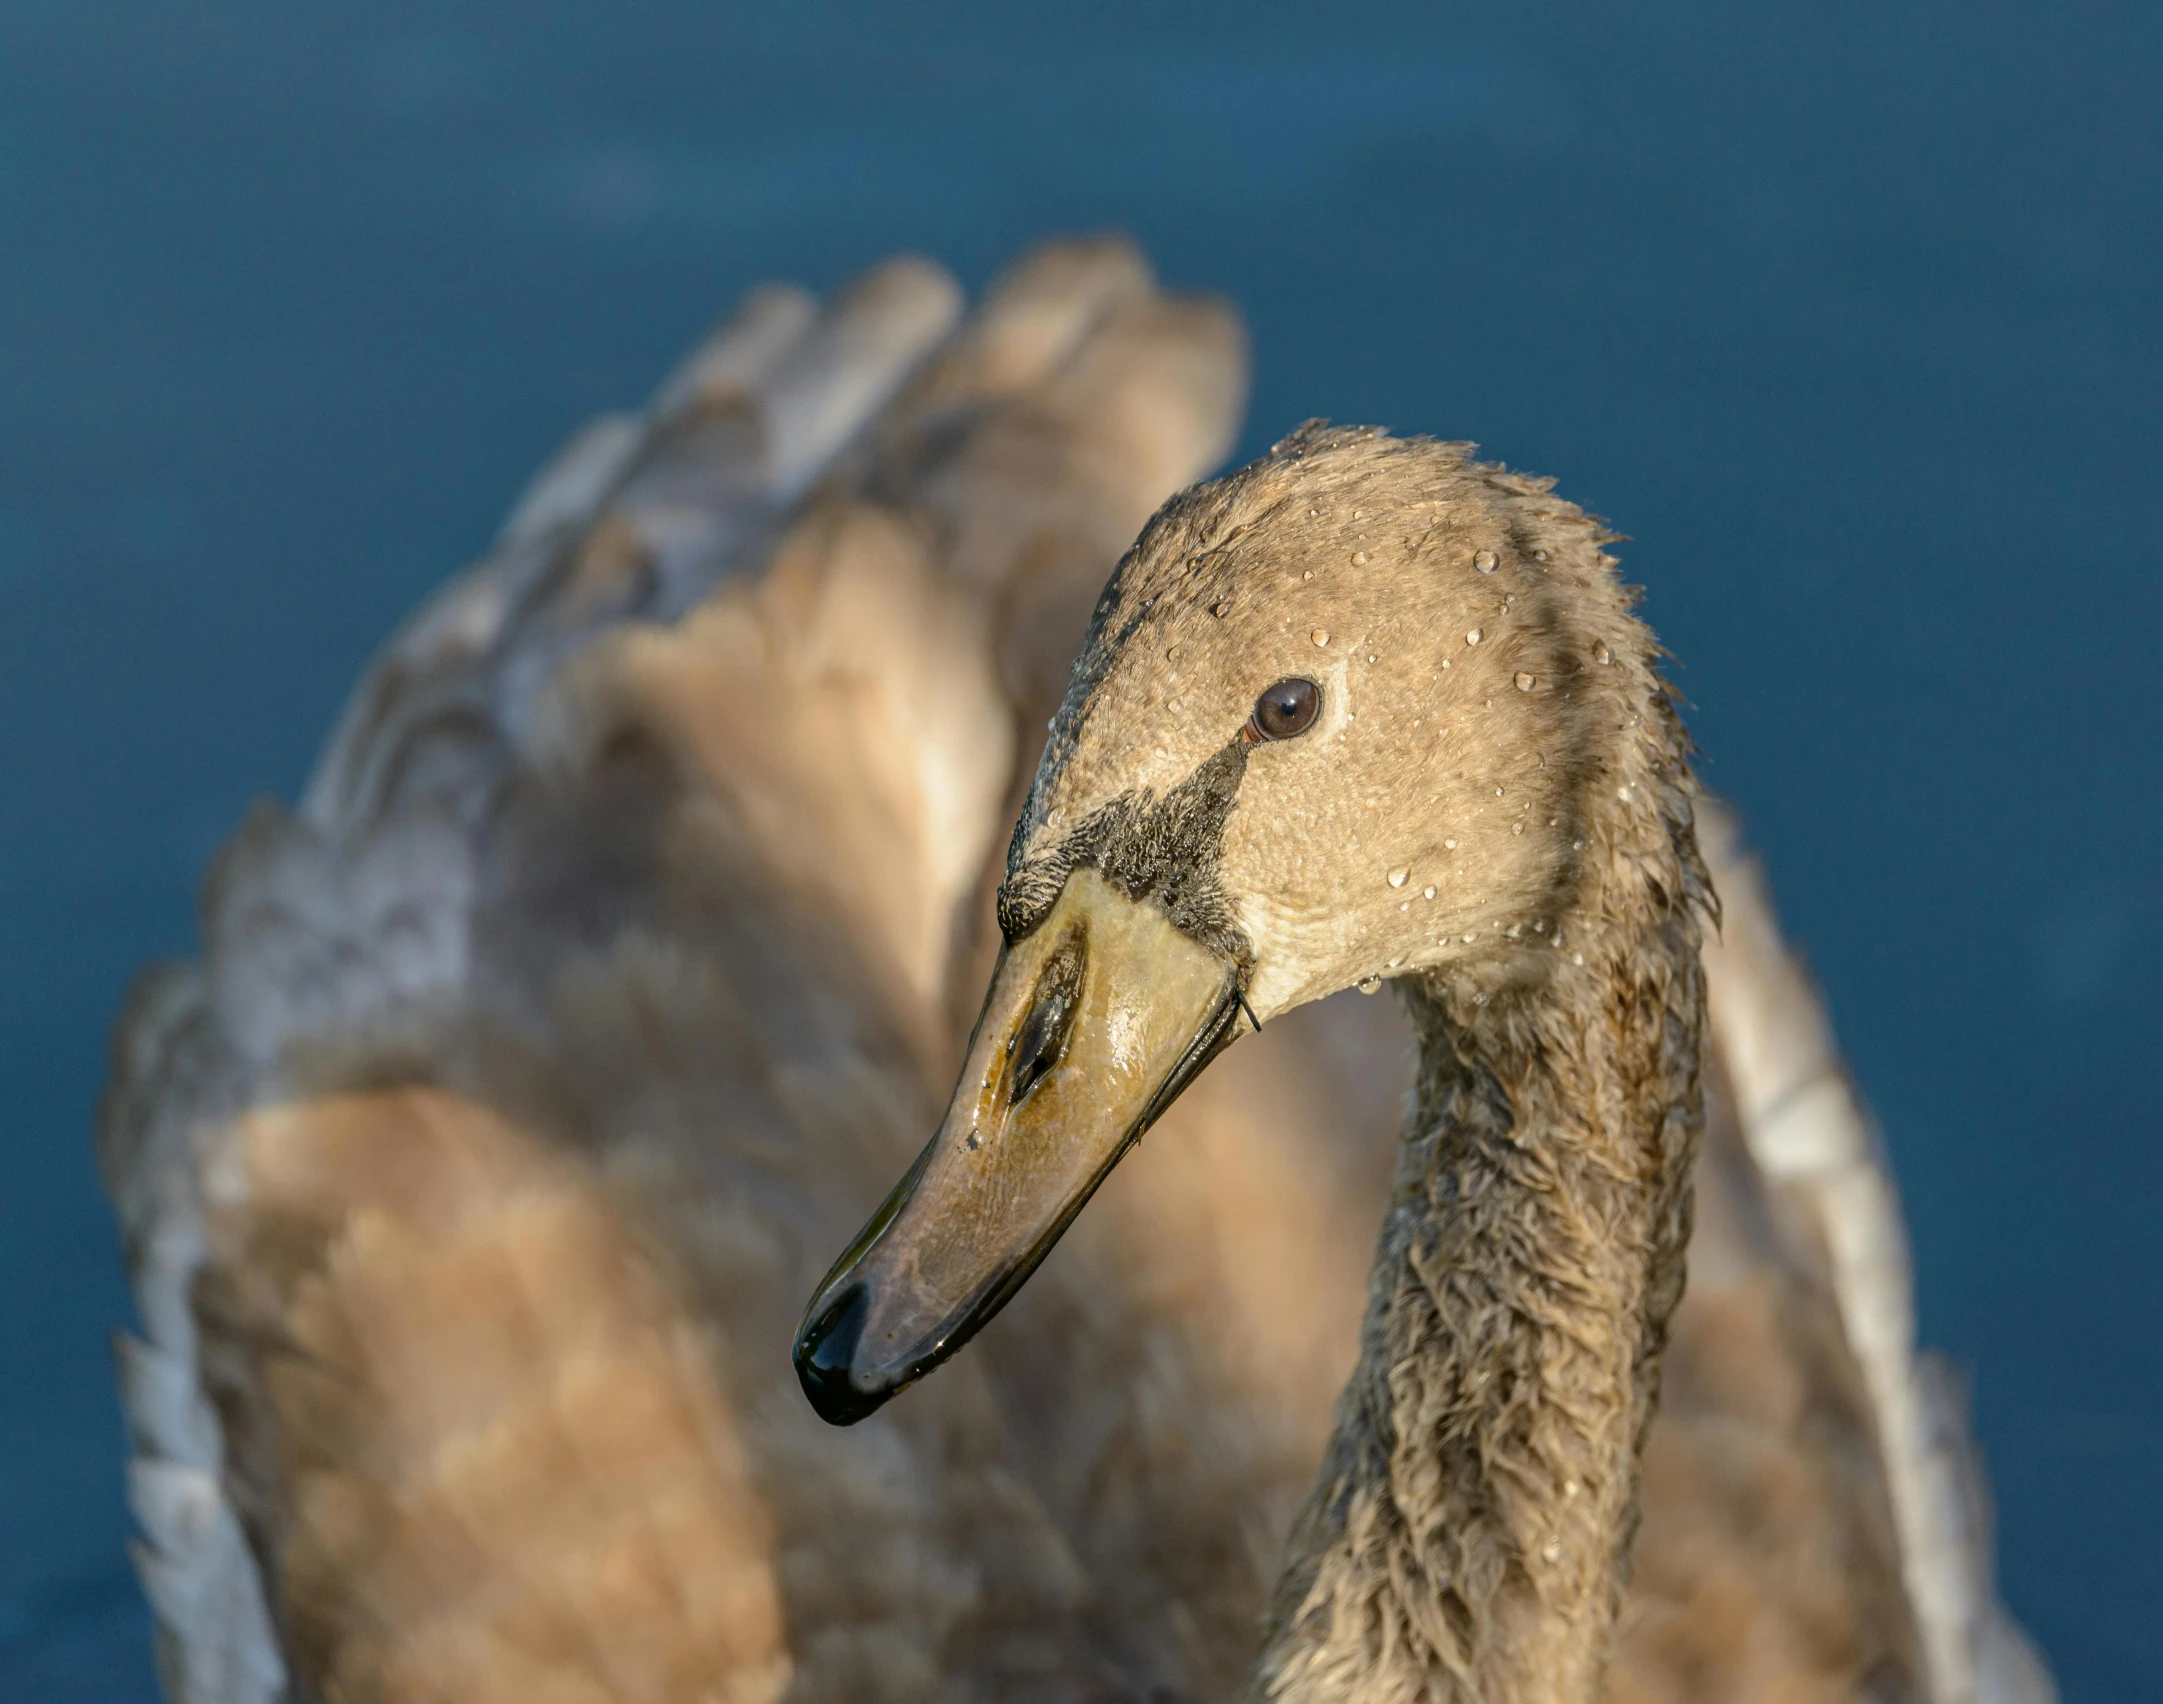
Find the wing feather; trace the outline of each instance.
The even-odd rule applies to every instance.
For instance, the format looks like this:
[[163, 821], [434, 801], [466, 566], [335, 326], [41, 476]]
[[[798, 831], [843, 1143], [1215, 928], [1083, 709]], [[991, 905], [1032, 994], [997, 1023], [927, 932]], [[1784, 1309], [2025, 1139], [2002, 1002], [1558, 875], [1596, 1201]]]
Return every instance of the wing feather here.
[[147, 975], [119, 1026], [100, 1151], [126, 1233], [144, 1335], [118, 1352], [136, 1454], [137, 1564], [159, 1621], [160, 1670], [174, 1699], [590, 1697], [771, 1697], [793, 1671], [801, 1697], [921, 1696], [963, 1673], [1071, 1672], [1086, 1696], [1107, 1672], [1060, 1517], [1000, 1465], [992, 1382], [964, 1374], [905, 1424], [840, 1441], [806, 1427], [778, 1377], [790, 1299], [914, 1136], [953, 1044], [946, 961], [978, 932], [982, 879], [1044, 689], [1005, 658], [1072, 651], [1085, 602], [1150, 508], [1222, 455], [1237, 422], [1243, 350], [1223, 309], [1167, 302], [1129, 246], [1103, 241], [1042, 250], [999, 284], [957, 335], [958, 288], [922, 261], [889, 262], [824, 308], [790, 289], [757, 292], [634, 416], [604, 418], [574, 438], [520, 498], [488, 558], [447, 585], [382, 649], [344, 711], [297, 811], [260, 806], [219, 857], [205, 890], [204, 963]]

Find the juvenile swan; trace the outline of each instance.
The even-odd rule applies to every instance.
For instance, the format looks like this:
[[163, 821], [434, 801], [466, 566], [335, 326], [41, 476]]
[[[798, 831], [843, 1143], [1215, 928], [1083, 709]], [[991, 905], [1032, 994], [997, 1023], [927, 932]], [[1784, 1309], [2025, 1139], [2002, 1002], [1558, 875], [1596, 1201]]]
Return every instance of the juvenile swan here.
[[[1688, 1128], [1651, 1122], [1688, 1095], [1694, 897], [1671, 721], [1591, 532], [1570, 510], [1447, 449], [1313, 436], [1161, 521], [1098, 627], [1008, 883], [1004, 1027], [1037, 1010], [960, 1154], [1013, 1188], [941, 1230], [921, 1209], [972, 1176], [939, 1154], [857, 1372], [837, 1368], [843, 1307], [815, 1372], [830, 1412], [870, 1402], [912, 1367], [902, 1339], [981, 1318], [1156, 1091], [1236, 1017], [1229, 990], [1271, 1023], [1189, 1088], [993, 1333], [931, 1385], [843, 1433], [805, 1407], [788, 1357], [806, 1290], [939, 1115], [994, 954], [1001, 851], [1100, 585], [1151, 512], [1237, 438], [1246, 358], [1229, 309], [1162, 291], [1132, 246], [1108, 239], [1034, 251], [964, 312], [956, 282], [923, 261], [889, 262], [828, 301], [761, 289], [636, 413], [595, 421], [536, 480], [483, 560], [439, 589], [365, 672], [303, 799], [251, 812], [206, 883], [201, 959], [146, 973], [118, 1032], [99, 1150], [124, 1232], [140, 1334], [120, 1339], [135, 1546], [172, 1704], [1166, 1704], [1233, 1694], [1346, 1371], [1404, 1086], [1396, 1003], [1352, 998], [1273, 1016], [1328, 984], [1430, 966], [1415, 1001], [1431, 1052], [1361, 1380], [1278, 1612], [1269, 1673], [1289, 1693], [1395, 1680], [1446, 1697], [1479, 1665], [1538, 1660], [1549, 1617], [1603, 1617], [1658, 1309]], [[1705, 955], [1712, 1029], [1689, 1295], [1673, 1316], [1662, 1405], [1639, 1466], [1645, 1526], [1605, 1682], [1607, 1704], [2037, 1704], [2049, 1691], [1994, 1604], [1959, 1425], [1912, 1354], [1899, 1209], [1821, 1012], [1729, 834], [1704, 835], [1725, 923]], [[1616, 965], [1681, 980], [1615, 991]]]

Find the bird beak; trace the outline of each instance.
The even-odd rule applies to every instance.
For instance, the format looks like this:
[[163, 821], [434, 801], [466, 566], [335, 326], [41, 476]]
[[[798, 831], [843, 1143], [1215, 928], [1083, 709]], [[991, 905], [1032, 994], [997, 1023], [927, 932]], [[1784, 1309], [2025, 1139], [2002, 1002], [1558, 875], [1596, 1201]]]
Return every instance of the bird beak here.
[[851, 1425], [955, 1352], [1015, 1294], [1119, 1160], [1233, 1033], [1239, 992], [1235, 965], [1177, 930], [1154, 903], [1126, 898], [1092, 869], [1075, 871], [1044, 921], [1001, 953], [952, 1103], [932, 1141], [813, 1295], [796, 1342], [793, 1360], [809, 1402], [831, 1424]]

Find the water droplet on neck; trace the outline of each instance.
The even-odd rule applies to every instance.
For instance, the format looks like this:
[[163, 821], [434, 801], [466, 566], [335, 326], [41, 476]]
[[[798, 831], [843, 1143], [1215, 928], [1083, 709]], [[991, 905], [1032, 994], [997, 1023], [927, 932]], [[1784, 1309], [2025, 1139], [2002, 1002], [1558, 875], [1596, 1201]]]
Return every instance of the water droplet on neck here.
[[1358, 991], [1364, 995], [1372, 995], [1378, 992], [1381, 986], [1381, 979], [1379, 975], [1370, 975], [1356, 984]]
[[1354, 552], [1351, 559], [1354, 566], [1365, 566], [1369, 560], [1368, 553], [1362, 550]]
[[1474, 566], [1480, 574], [1493, 574], [1499, 564], [1497, 555], [1493, 550], [1483, 549], [1475, 553]]
[[1602, 642], [1595, 650], [1595, 661], [1603, 666], [1612, 663], [1612, 654], [1608, 646]]
[[1302, 581], [1310, 581], [1314, 578], [1314, 574], [1313, 570], [1309, 569], [1302, 572]]
[[1465, 641], [1468, 646], [1479, 644], [1483, 637], [1483, 629], [1476, 628], [1466, 632]]
[[1536, 678], [1532, 673], [1520, 671], [1514, 675], [1514, 684], [1519, 691], [1528, 693], [1533, 690], [1536, 683]]
[[1456, 849], [1458, 845], [1458, 841], [1454, 838], [1446, 838], [1444, 842], [1445, 848], [1452, 850]]
[[1211, 614], [1220, 619], [1227, 615], [1231, 606], [1228, 601], [1220, 600], [1211, 607]]
[[1435, 898], [1437, 890], [1434, 886], [1430, 885], [1424, 888], [1422, 897], [1427, 900], [1431, 901]]
[[1325, 647], [1329, 644], [1330, 636], [1326, 630], [1318, 628], [1312, 631], [1311, 636], [1313, 643], [1319, 647]]
[[1398, 867], [1390, 870], [1387, 875], [1388, 885], [1393, 888], [1401, 888], [1407, 881], [1409, 874], [1409, 867]]

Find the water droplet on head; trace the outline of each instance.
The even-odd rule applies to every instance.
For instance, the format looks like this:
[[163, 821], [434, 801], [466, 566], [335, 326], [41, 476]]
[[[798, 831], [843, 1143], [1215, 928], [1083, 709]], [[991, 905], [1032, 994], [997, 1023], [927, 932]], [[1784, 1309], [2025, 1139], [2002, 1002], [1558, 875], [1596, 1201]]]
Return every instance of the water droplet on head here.
[[1313, 570], [1309, 569], [1302, 572], [1302, 581], [1310, 581], [1314, 578], [1314, 574]]
[[1228, 601], [1220, 600], [1211, 607], [1211, 615], [1221, 619], [1229, 613], [1230, 605]]
[[1519, 671], [1514, 677], [1514, 683], [1518, 690], [1525, 692], [1532, 691], [1536, 683], [1536, 677], [1528, 672]]
[[1311, 637], [1314, 644], [1319, 647], [1326, 647], [1329, 643], [1330, 636], [1326, 630], [1318, 628], [1312, 631]]
[[1603, 666], [1612, 663], [1612, 654], [1608, 646], [1603, 643], [1597, 646], [1595, 653], [1595, 661]]
[[1365, 566], [1369, 559], [1368, 554], [1364, 551], [1354, 551], [1351, 560], [1354, 566]]
[[1493, 550], [1483, 549], [1475, 553], [1474, 566], [1480, 574], [1493, 574], [1498, 566], [1498, 556]]
[[1573, 1478], [1565, 1481], [1563, 1488], [1565, 1498], [1574, 1498], [1579, 1492], [1579, 1482]]
[[1427, 900], [1433, 900], [1436, 895], [1436, 888], [1431, 885], [1424, 887], [1422, 897]]
[[1453, 838], [1446, 838], [1444, 842], [1445, 848], [1453, 850], [1457, 848], [1458, 844], [1457, 840]]
[[1551, 1562], [1558, 1560], [1561, 1553], [1560, 1543], [1550, 1542], [1542, 1549], [1542, 1556], [1546, 1561]]
[[1398, 867], [1392, 869], [1388, 872], [1387, 879], [1389, 886], [1393, 888], [1399, 888], [1406, 884], [1409, 874], [1409, 867]]
[[1466, 633], [1465, 640], [1468, 645], [1476, 645], [1480, 643], [1483, 637], [1483, 629], [1474, 628]]
[[1370, 975], [1357, 983], [1358, 991], [1364, 995], [1373, 995], [1379, 991], [1381, 984], [1381, 978], [1377, 975]]

